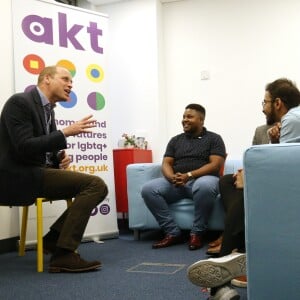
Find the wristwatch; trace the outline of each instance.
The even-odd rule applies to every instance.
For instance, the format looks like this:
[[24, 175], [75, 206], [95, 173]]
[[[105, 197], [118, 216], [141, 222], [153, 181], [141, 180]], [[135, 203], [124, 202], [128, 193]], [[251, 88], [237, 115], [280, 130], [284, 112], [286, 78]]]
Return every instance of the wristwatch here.
[[188, 181], [189, 180], [193, 179], [193, 176], [191, 172], [187, 172], [188, 177]]

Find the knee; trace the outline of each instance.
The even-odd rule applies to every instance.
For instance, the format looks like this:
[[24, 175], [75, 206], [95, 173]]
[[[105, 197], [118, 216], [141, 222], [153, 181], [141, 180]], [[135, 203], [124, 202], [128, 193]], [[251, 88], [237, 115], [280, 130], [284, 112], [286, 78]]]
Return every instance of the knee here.
[[102, 200], [108, 195], [108, 188], [104, 180], [97, 176], [91, 176], [93, 177], [91, 183], [91, 185], [94, 191], [98, 193], [99, 193], [100, 196]]
[[192, 188], [192, 192], [193, 194], [198, 193], [206, 194], [207, 193], [213, 193], [217, 195], [219, 193], [218, 178], [216, 177], [211, 176], [210, 178], [206, 178], [202, 177], [201, 180], [196, 181], [193, 186]]
[[146, 202], [148, 197], [152, 192], [152, 185], [148, 183], [147, 183], [143, 185], [141, 189], [141, 195], [145, 202]]

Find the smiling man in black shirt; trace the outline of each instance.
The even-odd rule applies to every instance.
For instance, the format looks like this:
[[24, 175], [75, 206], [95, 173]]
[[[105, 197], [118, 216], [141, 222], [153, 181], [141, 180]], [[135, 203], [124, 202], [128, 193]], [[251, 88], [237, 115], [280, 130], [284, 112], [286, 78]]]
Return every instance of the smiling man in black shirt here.
[[195, 212], [194, 219], [190, 234], [189, 249], [194, 250], [201, 248], [203, 244], [203, 235], [207, 229], [207, 224], [214, 200], [219, 192], [219, 176], [220, 170], [224, 163], [226, 155], [225, 145], [220, 135], [209, 131], [203, 126], [205, 117], [205, 108], [198, 104], [189, 104], [185, 109], [183, 116], [182, 123], [184, 132], [173, 137], [168, 144], [164, 156], [162, 164], [162, 172], [164, 176], [153, 180], [145, 184], [142, 189], [142, 196], [146, 205], [154, 216], [166, 235], [163, 239], [153, 244], [154, 249], [167, 247], [184, 242], [180, 229], [174, 221], [169, 209], [168, 205], [184, 198], [190, 198], [194, 200]]

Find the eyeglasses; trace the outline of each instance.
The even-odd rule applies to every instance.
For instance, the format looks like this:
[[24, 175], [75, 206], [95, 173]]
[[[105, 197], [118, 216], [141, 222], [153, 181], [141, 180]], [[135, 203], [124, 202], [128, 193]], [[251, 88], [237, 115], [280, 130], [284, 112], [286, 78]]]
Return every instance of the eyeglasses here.
[[263, 107], [268, 103], [271, 102], [273, 102], [273, 100], [263, 100], [265, 101], [261, 101], [263, 102], [261, 103]]

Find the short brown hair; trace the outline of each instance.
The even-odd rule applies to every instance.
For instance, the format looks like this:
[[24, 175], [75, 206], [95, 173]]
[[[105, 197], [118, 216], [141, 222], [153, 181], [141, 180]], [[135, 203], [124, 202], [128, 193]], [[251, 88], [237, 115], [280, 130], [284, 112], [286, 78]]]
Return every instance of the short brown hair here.
[[266, 86], [265, 90], [270, 93], [271, 99], [273, 102], [276, 98], [280, 98], [284, 103], [288, 110], [299, 105], [300, 103], [300, 93], [295, 83], [294, 83], [290, 80], [286, 78], [280, 78], [266, 85]]

